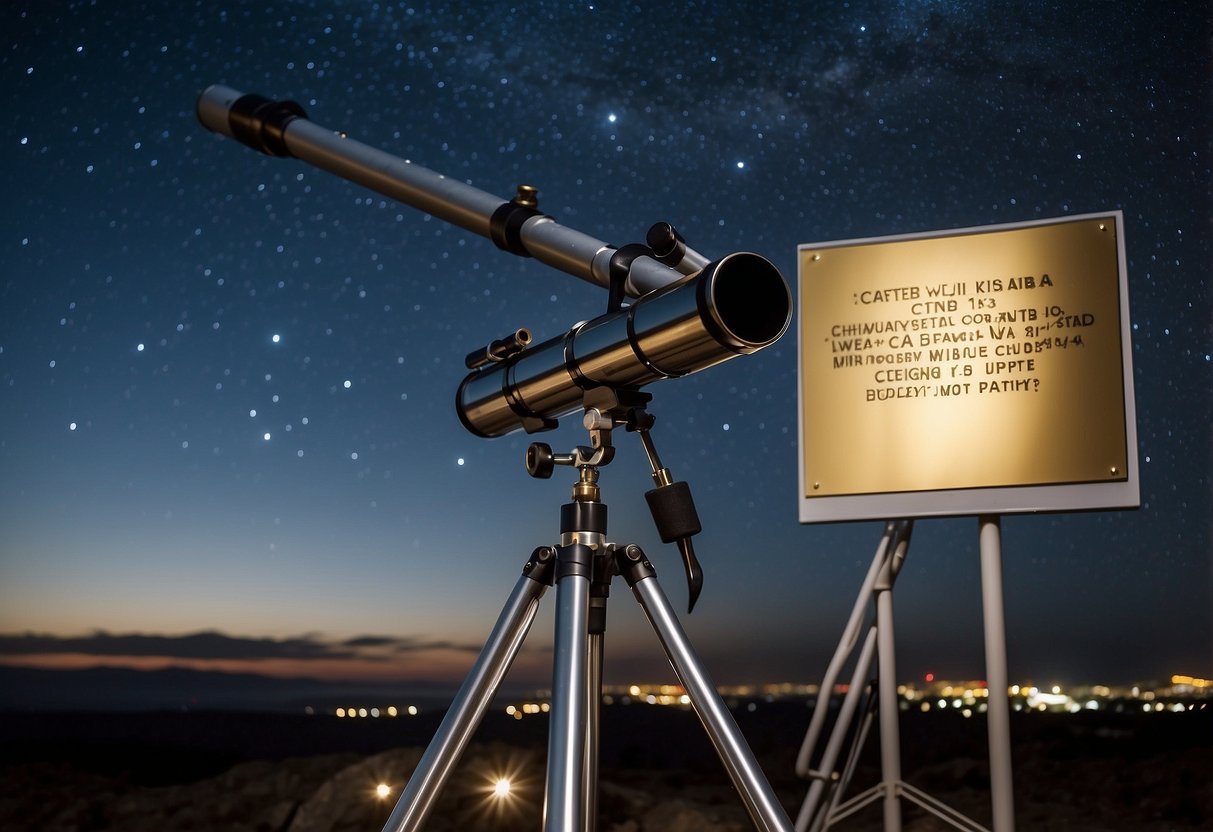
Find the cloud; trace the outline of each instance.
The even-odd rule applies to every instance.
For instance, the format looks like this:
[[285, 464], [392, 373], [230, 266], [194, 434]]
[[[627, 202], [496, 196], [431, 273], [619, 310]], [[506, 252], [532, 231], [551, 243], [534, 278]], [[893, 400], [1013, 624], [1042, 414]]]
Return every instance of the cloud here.
[[436, 641], [425, 640], [414, 637], [401, 637], [365, 635], [353, 638], [340, 642], [340, 646], [354, 648], [383, 648], [395, 653], [403, 653], [433, 650], [477, 651], [481, 649], [483, 645], [459, 644], [444, 640]]
[[430, 642], [411, 637], [365, 635], [339, 642], [326, 642], [313, 634], [281, 639], [232, 636], [218, 631], [204, 631], [186, 635], [112, 634], [102, 630], [83, 636], [62, 636], [32, 633], [0, 634], [0, 657], [58, 654], [81, 654], [94, 656], [157, 657], [214, 660], [246, 660], [251, 661], [277, 659], [310, 660], [358, 659], [363, 660], [386, 660], [389, 654], [442, 649], [466, 650], [470, 648], [445, 642]]

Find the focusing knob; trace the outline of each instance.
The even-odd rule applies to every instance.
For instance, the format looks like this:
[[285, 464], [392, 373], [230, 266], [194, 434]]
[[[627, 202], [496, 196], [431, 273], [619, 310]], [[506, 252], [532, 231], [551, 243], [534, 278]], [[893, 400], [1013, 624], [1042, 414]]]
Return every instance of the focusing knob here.
[[545, 443], [533, 443], [527, 448], [525, 464], [528, 474], [534, 478], [547, 479], [551, 477], [554, 470], [555, 460], [551, 447]]

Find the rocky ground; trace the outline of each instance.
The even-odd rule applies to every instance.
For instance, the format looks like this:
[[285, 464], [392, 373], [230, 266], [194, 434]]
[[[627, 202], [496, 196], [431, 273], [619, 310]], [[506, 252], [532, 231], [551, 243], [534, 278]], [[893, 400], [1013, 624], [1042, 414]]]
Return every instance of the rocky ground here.
[[[380, 829], [421, 754], [422, 744], [368, 752], [360, 750], [227, 763], [215, 742], [176, 747], [142, 738], [131, 743], [93, 742], [86, 753], [60, 743], [13, 738], [11, 729], [0, 759], [0, 829], [81, 832], [88, 830], [229, 830], [233, 832], [308, 832]], [[1018, 830], [1134, 830], [1138, 832], [1193, 832], [1213, 828], [1213, 721], [1208, 714], [1192, 714], [1190, 719], [1131, 717], [1126, 720], [1038, 717], [1015, 726], [1014, 775]], [[690, 715], [657, 714], [655, 709], [638, 720], [605, 716], [598, 828], [604, 832], [731, 832], [752, 829], [737, 797]], [[478, 740], [468, 751], [435, 804], [427, 830], [534, 830], [540, 828], [546, 728], [538, 719], [523, 738]], [[906, 781], [986, 826], [990, 824], [988, 777], [978, 723], [930, 715], [907, 718], [902, 728]], [[786, 809], [795, 817], [807, 786], [790, 775], [802, 728], [787, 732], [788, 719], [775, 715], [738, 717]], [[905, 832], [930, 832], [952, 828], [915, 806], [904, 807]], [[879, 807], [873, 806], [833, 827], [844, 832], [873, 832], [882, 828]], [[855, 792], [875, 782], [877, 760], [868, 754], [856, 777]], [[496, 778], [512, 775], [513, 793], [503, 800], [490, 795]], [[299, 723], [288, 722], [296, 737], [281, 744], [289, 750], [305, 742]], [[380, 782], [393, 790], [386, 798], [376, 794]]]

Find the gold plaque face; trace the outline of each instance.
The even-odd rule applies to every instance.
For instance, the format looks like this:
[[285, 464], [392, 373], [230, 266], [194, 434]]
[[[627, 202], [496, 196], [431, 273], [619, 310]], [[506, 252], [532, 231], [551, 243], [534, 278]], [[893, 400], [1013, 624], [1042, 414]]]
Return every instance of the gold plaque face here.
[[1127, 336], [1119, 215], [1114, 214], [946, 234], [800, 247], [802, 503], [838, 496], [1123, 482], [1129, 479], [1131, 449], [1127, 410]]

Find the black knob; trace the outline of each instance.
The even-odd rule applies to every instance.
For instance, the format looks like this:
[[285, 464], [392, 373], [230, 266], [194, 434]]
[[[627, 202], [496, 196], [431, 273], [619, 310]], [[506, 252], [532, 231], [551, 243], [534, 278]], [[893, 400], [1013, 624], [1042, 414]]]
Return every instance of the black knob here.
[[525, 465], [528, 474], [534, 478], [547, 479], [551, 477], [554, 469], [554, 457], [551, 447], [544, 443], [533, 443], [527, 448]]

